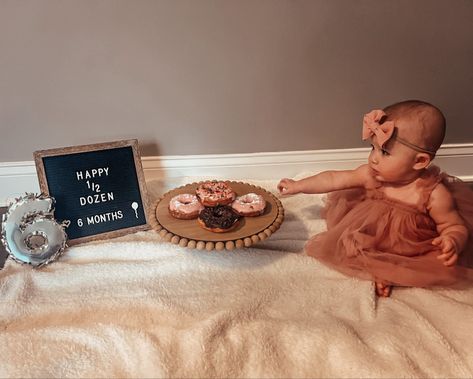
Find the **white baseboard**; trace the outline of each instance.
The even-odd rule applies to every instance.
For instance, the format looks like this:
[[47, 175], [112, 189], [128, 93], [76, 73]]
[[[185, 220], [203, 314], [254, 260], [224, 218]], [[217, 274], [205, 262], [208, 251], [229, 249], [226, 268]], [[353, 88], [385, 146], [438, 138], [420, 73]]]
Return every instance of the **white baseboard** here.
[[[369, 152], [369, 148], [348, 149], [278, 152], [235, 154], [196, 155], [178, 156], [141, 157], [146, 181], [187, 176], [201, 176], [219, 179], [277, 179], [283, 177], [291, 177], [304, 172], [317, 172], [325, 170], [337, 170], [354, 168], [366, 162]], [[39, 188], [35, 166], [33, 161], [26, 162], [8, 162], [0, 163], [0, 206], [4, 206], [14, 198], [22, 195], [26, 192], [39, 192]], [[450, 174], [456, 176], [465, 181], [473, 181], [473, 144], [448, 144], [440, 148], [435, 159], [434, 163]]]

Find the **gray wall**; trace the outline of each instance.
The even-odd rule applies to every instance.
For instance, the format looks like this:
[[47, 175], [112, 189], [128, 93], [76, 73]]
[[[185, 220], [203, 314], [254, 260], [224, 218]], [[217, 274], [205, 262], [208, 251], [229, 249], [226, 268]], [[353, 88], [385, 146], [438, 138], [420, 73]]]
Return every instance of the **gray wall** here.
[[167, 1], [113, 0], [0, 0], [0, 162], [30, 160], [34, 150], [131, 138], [140, 139], [143, 155], [179, 155], [213, 153], [234, 153], [362, 147], [360, 126], [363, 113], [403, 99], [418, 98], [433, 102], [445, 111], [449, 124], [447, 143], [473, 143], [473, 129], [470, 125], [473, 93], [473, 0], [291, 0], [171, 0]]

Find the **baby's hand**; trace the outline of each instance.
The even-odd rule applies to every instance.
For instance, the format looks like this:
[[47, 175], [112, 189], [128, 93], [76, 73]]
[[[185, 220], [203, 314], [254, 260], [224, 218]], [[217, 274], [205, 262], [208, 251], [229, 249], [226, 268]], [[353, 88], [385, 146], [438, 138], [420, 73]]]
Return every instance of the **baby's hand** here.
[[295, 194], [299, 192], [296, 188], [295, 181], [291, 179], [290, 179], [285, 178], [281, 180], [277, 186], [278, 189], [281, 194], [286, 195]]
[[441, 254], [437, 256], [437, 259], [443, 260], [443, 264], [447, 266], [454, 266], [458, 259], [458, 255], [457, 246], [454, 239], [448, 236], [440, 236], [433, 239], [432, 244], [439, 247], [441, 251]]

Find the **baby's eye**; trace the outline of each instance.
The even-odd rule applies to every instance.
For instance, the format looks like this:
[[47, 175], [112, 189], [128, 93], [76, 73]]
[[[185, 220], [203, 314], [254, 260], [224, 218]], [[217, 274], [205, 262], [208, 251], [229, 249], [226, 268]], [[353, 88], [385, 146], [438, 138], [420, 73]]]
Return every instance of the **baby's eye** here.
[[382, 151], [382, 155], [385, 156], [389, 156], [390, 154], [387, 150], [383, 149], [380, 151]]

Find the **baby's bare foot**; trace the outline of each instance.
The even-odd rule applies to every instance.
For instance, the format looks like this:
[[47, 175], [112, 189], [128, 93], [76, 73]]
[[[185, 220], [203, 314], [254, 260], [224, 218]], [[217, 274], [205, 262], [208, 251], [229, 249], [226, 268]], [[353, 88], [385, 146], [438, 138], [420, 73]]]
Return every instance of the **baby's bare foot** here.
[[375, 282], [375, 284], [376, 294], [381, 297], [389, 297], [391, 293], [392, 289], [392, 286], [382, 282]]

